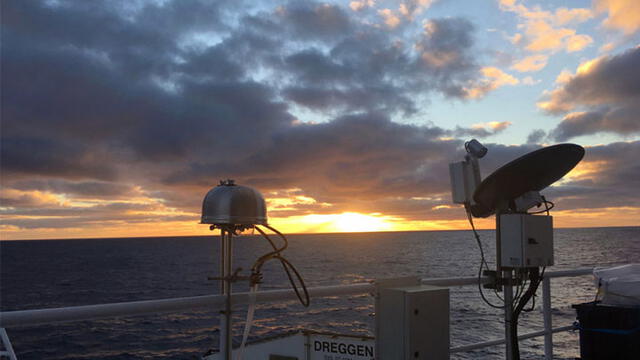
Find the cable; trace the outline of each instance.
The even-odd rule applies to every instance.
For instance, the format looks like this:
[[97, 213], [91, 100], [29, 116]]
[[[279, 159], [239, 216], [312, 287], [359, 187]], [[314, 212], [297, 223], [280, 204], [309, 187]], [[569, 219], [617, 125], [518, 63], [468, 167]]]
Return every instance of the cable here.
[[541, 272], [538, 268], [528, 269], [528, 273], [530, 282], [527, 290], [519, 301], [512, 314], [512, 320], [510, 326], [510, 330], [512, 337], [512, 354], [514, 360], [520, 360], [519, 351], [519, 346], [517, 338], [517, 330], [518, 318], [529, 300], [533, 298], [543, 278], [546, 267], [543, 267]]
[[469, 208], [466, 204], [464, 209], [466, 210], [468, 219], [472, 229], [480, 251], [481, 256], [481, 260], [479, 269], [478, 274], [478, 286], [479, 292], [483, 301], [488, 305], [493, 308], [504, 309], [504, 306], [496, 305], [490, 302], [485, 296], [483, 291], [481, 279], [483, 266], [487, 270], [489, 270], [488, 264], [487, 264], [481, 240], [473, 222], [472, 215]]
[[555, 205], [553, 202], [546, 200], [547, 199], [543, 196], [541, 196], [545, 208], [546, 209], [533, 212], [531, 212], [527, 213], [532, 215], [535, 214], [546, 213], [547, 216], [551, 215], [549, 211], [555, 207]]
[[[277, 230], [267, 225], [262, 225], [280, 236], [284, 243], [282, 247], [278, 248], [272, 239], [261, 229], [257, 225], [255, 228], [264, 238], [268, 240], [274, 250], [260, 257], [254, 264], [252, 268], [252, 281], [259, 282], [261, 277], [260, 271], [263, 265], [269, 260], [276, 259], [280, 261], [292, 287], [301, 304], [307, 308], [310, 304], [310, 297], [304, 281], [302, 277], [295, 267], [283, 256], [280, 253], [288, 247], [288, 241], [284, 235]], [[294, 279], [294, 277], [291, 273], [292, 271], [297, 279], [304, 294], [304, 298], [300, 291], [300, 290]]]

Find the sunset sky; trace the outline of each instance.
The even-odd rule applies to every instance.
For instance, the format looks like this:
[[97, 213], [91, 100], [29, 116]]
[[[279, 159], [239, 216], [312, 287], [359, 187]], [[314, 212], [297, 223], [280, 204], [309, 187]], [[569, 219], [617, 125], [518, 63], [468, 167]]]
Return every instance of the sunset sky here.
[[[269, 222], [284, 232], [327, 232], [468, 229], [464, 210], [450, 201], [448, 163], [464, 158], [463, 142], [475, 137], [490, 149], [480, 165], [484, 176], [510, 160], [545, 145], [570, 142], [586, 147], [585, 159], [570, 175], [542, 193], [556, 203], [555, 225], [561, 227], [640, 225], [640, 0], [520, 1], [516, 0], [300, 1], [204, 1], [190, 0], [54, 1], [6, 0], [1, 3], [1, 134], [0, 240], [25, 239], [194, 235], [210, 235], [208, 227], [199, 223], [202, 198], [222, 178], [259, 189], [267, 199]], [[478, 221], [481, 228], [492, 228], [493, 219]]]

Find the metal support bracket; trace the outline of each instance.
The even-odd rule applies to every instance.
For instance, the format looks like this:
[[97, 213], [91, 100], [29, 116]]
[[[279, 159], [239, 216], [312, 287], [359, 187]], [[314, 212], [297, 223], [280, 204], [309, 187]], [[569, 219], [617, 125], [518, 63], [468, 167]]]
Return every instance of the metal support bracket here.
[[0, 350], [0, 358], [4, 356], [6, 356], [11, 360], [17, 360], [15, 353], [5, 328], [0, 328], [0, 339], [3, 346], [4, 350]]
[[220, 277], [222, 276], [210, 276], [206, 278], [209, 280], [217, 280], [228, 281], [232, 283], [240, 281], [251, 280], [253, 280], [254, 276], [247, 276], [239, 275], [239, 272], [242, 271], [242, 268], [237, 268], [234, 272], [234, 273], [228, 276]]

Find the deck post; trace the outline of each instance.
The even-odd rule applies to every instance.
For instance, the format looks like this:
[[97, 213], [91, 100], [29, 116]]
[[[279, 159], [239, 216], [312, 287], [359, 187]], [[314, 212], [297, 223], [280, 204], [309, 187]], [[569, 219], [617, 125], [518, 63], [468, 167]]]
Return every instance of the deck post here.
[[542, 286], [543, 304], [543, 317], [545, 334], [544, 336], [544, 340], [545, 360], [553, 360], [553, 341], [551, 303], [551, 299], [550, 278], [544, 275]]
[[512, 270], [503, 270], [503, 277], [505, 284], [503, 288], [504, 294], [504, 316], [505, 338], [505, 352], [507, 360], [513, 360], [513, 341], [518, 339], [513, 339], [511, 328], [511, 323], [513, 319], [513, 288], [511, 283], [512, 281]]
[[230, 278], [232, 274], [232, 258], [233, 254], [232, 241], [232, 232], [223, 230], [221, 231], [220, 248], [220, 252], [221, 288], [221, 292], [225, 299], [224, 310], [219, 312], [221, 313], [220, 324], [219, 350], [224, 360], [231, 360], [232, 356], [232, 305], [231, 300], [232, 286], [232, 282]]

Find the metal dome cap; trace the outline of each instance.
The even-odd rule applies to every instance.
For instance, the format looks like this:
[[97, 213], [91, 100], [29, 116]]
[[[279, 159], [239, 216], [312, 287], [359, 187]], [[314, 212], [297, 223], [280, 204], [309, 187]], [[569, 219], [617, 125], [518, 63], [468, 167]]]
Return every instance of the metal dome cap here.
[[220, 184], [209, 191], [205, 197], [203, 202], [201, 223], [205, 224], [224, 225], [267, 225], [267, 220], [265, 200], [260, 192], [250, 187], [238, 185], [232, 180], [220, 181]]

